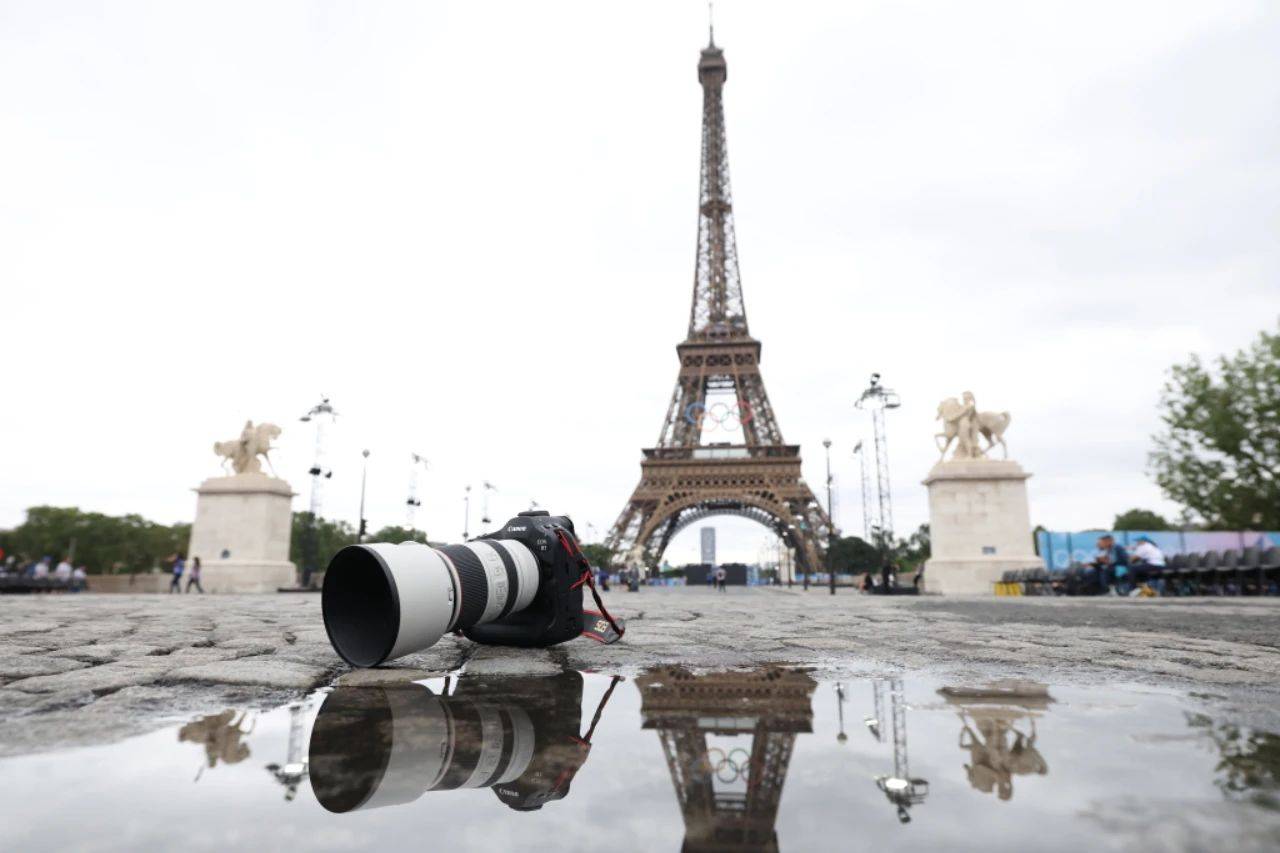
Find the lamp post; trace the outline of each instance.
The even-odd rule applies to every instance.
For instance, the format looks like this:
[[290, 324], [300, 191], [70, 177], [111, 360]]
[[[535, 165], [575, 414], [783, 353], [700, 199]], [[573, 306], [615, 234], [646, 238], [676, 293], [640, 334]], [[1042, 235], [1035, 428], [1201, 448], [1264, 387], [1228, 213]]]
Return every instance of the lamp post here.
[[831, 595], [835, 595], [836, 591], [834, 558], [835, 526], [832, 511], [832, 482], [830, 449], [832, 444], [831, 439], [824, 439], [823, 444], [826, 454], [826, 483], [828, 522], [827, 565], [829, 576], [829, 589]]
[[368, 459], [370, 455], [370, 451], [366, 449], [362, 451], [363, 461], [362, 473], [358, 535], [357, 542], [363, 542], [365, 538], [367, 526], [367, 522], [365, 516], [365, 503], [368, 465]]

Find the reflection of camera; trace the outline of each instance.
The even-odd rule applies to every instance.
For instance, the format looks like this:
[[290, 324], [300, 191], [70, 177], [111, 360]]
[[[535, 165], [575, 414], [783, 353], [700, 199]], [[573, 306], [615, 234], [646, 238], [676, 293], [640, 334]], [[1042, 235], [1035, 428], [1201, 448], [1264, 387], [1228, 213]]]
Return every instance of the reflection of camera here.
[[[351, 545], [339, 551], [330, 562], [323, 586], [322, 607], [326, 630], [337, 653], [350, 664], [368, 667], [433, 645], [448, 631], [459, 631], [477, 643], [545, 648], [583, 634], [582, 585], [592, 585], [591, 570], [579, 548], [570, 519], [529, 510], [508, 521], [499, 531], [464, 544], [436, 548], [414, 542]], [[615, 641], [622, 631], [606, 613], [601, 620], [591, 619], [587, 632], [601, 642]]]
[[583, 679], [576, 671], [552, 677], [462, 678], [452, 695], [436, 695], [419, 683], [389, 688], [339, 688], [327, 697], [316, 718], [309, 747], [309, 770], [312, 789], [323, 808], [339, 813], [411, 802], [429, 790], [490, 787], [501, 801], [514, 810], [529, 811], [568, 795], [570, 783], [589, 754], [591, 733], [580, 734]]

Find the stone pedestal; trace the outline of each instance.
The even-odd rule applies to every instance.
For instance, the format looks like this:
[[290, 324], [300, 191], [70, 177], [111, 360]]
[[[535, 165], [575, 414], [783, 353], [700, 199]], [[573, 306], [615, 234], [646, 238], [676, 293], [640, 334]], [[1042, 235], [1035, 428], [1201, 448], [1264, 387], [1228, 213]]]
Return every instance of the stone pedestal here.
[[1034, 552], [1025, 482], [1030, 476], [1015, 461], [965, 458], [936, 464], [924, 482], [929, 490], [931, 557], [926, 564], [924, 584], [928, 593], [993, 595], [993, 585], [1007, 570], [1043, 567], [1043, 562]]
[[292, 525], [291, 503], [294, 494], [287, 482], [259, 472], [209, 478], [197, 490], [197, 508], [187, 555], [188, 561], [198, 556], [202, 564], [202, 585], [207, 592], [275, 592], [278, 587], [295, 585], [295, 566], [288, 560]]

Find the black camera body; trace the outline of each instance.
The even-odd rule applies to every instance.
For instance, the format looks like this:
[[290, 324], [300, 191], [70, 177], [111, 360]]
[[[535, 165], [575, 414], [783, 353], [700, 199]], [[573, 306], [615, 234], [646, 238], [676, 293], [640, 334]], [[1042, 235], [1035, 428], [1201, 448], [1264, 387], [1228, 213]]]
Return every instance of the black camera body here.
[[521, 647], [547, 647], [577, 638], [582, 634], [584, 623], [582, 593], [583, 570], [577, 550], [577, 541], [572, 521], [567, 516], [552, 516], [542, 509], [518, 513], [497, 531], [477, 538], [484, 540], [514, 540], [528, 548], [538, 561], [539, 583], [533, 602], [526, 608], [490, 622], [465, 629], [464, 636], [477, 643]]

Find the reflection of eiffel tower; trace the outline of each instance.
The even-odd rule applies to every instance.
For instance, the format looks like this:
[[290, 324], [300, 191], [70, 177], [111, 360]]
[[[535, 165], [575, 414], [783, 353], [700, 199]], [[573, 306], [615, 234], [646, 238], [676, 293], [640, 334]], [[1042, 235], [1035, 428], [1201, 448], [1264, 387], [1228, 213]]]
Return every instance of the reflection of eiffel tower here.
[[[778, 850], [775, 822], [796, 733], [810, 733], [812, 720], [811, 695], [817, 683], [805, 673], [774, 668], [751, 672], [730, 672], [695, 676], [679, 666], [650, 671], [636, 679], [642, 698], [643, 728], [658, 730], [685, 823], [684, 851]], [[747, 763], [740, 775], [745, 778], [745, 791], [730, 790], [709, 757], [707, 736], [751, 736]]]

